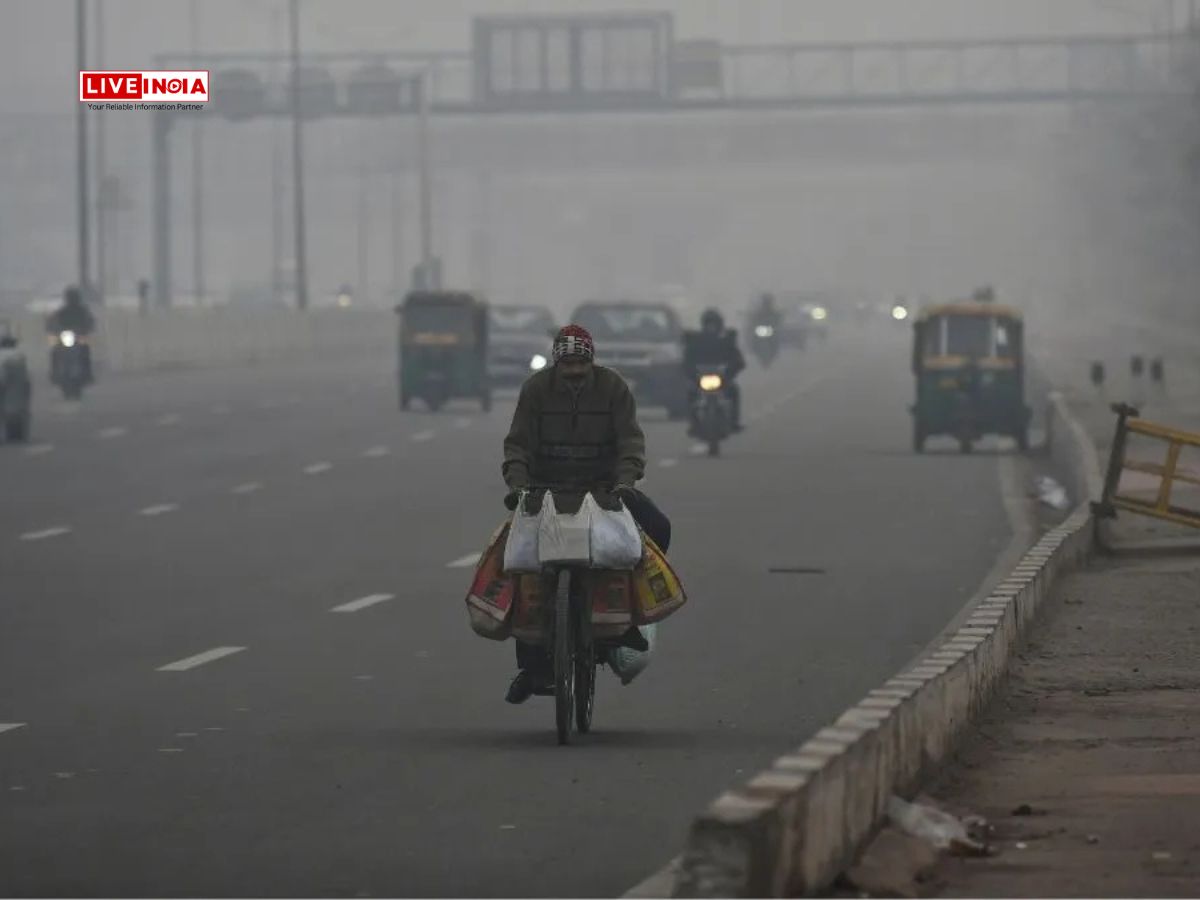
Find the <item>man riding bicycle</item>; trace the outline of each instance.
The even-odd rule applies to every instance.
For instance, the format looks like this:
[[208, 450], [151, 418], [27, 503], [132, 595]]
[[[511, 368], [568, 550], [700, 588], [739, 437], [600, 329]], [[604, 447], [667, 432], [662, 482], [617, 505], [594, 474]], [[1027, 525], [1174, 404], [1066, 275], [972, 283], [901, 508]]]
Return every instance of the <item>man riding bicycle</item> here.
[[[578, 325], [568, 325], [559, 332], [553, 344], [553, 365], [531, 376], [523, 385], [504, 446], [503, 477], [509, 489], [505, 504], [515, 510], [522, 492], [535, 485], [568, 494], [582, 494], [589, 491], [614, 494], [621, 499], [642, 529], [665, 553], [671, 541], [671, 522], [635, 484], [645, 475], [645, 438], [637, 419], [636, 402], [627, 384], [616, 371], [594, 363], [594, 344], [589, 333]], [[550, 693], [551, 664], [543, 647], [517, 641], [517, 661], [519, 672], [508, 690], [507, 702], [521, 704], [535, 693]], [[635, 628], [626, 638], [630, 645], [645, 650], [644, 640]]]

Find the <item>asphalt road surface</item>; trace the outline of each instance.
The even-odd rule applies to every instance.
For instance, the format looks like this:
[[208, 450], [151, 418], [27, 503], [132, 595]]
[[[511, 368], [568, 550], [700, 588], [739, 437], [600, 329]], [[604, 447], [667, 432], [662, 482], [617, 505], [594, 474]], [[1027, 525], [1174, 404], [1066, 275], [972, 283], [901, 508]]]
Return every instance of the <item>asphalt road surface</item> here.
[[750, 430], [715, 461], [695, 454], [682, 426], [645, 410], [650, 459], [645, 488], [674, 519], [672, 556], [692, 601], [661, 629], [659, 653], [649, 669], [629, 688], [601, 672], [594, 733], [563, 749], [554, 742], [552, 700], [537, 697], [518, 709], [502, 702], [514, 666], [512, 645], [486, 642], [471, 633], [463, 600], [474, 556], [501, 518], [500, 444], [513, 403], [507, 395], [488, 416], [467, 402], [436, 415], [397, 412], [391, 358], [111, 378], [71, 407], [39, 383], [34, 444], [0, 448], [0, 893], [11, 895], [616, 896], [679, 852], [691, 817], [719, 792], [798, 744], [910, 659], [965, 604], [1008, 539], [995, 454], [910, 453], [907, 329], [867, 346], [846, 336], [745, 378]]

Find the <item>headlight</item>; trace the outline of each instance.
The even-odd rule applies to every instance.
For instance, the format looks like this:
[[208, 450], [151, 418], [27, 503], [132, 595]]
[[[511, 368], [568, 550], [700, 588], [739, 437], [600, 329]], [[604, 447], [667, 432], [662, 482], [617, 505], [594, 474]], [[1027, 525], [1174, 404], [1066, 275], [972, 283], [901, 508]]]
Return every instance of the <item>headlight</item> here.
[[63, 331], [59, 337], [60, 343], [65, 347], [71, 347], [75, 345], [76, 341], [76, 336], [74, 332], [70, 331]]
[[768, 338], [774, 335], [774, 327], [764, 325], [760, 325], [755, 327], [755, 335], [760, 338]]
[[700, 386], [703, 391], [709, 392], [718, 390], [722, 387], [723, 381], [721, 375], [711, 374], [701, 376], [700, 381]]
[[897, 321], [904, 321], [908, 316], [908, 311], [904, 306], [898, 305], [892, 308], [892, 317]]
[[823, 321], [827, 319], [827, 310], [823, 307], [818, 306], [811, 310], [811, 317], [816, 321]]
[[532, 357], [530, 364], [530, 369], [533, 371], [539, 371], [543, 369], [547, 366], [548, 362], [547, 358], [543, 355], [537, 354]]

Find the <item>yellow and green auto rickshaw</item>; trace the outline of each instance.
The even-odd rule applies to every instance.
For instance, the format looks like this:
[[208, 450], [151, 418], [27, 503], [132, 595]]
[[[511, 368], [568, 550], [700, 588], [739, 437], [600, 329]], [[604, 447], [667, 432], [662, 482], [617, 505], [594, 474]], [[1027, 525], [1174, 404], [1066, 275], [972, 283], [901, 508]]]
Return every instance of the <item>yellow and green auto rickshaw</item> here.
[[451, 291], [413, 291], [396, 310], [400, 317], [398, 367], [400, 408], [407, 411], [413, 398], [421, 399], [431, 411], [436, 412], [448, 401], [457, 398], [479, 399], [485, 413], [491, 409], [491, 390], [487, 369], [488, 319], [486, 303], [470, 293]]
[[916, 382], [916, 403], [912, 406], [914, 451], [923, 452], [927, 437], [944, 434], [958, 439], [962, 452], [970, 453], [975, 442], [987, 434], [1011, 436], [1021, 451], [1028, 449], [1028, 435], [1031, 413], [1024, 396], [1024, 337], [1022, 316], [1017, 310], [982, 299], [924, 308], [915, 323], [912, 364]]

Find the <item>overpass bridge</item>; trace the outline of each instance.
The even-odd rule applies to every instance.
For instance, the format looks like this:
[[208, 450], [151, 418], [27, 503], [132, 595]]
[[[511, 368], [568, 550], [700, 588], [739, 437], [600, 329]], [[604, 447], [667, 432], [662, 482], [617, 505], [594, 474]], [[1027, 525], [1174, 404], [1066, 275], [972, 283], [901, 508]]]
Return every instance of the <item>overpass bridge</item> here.
[[[426, 113], [433, 121], [437, 163], [481, 172], [614, 168], [659, 168], [682, 163], [772, 165], [793, 154], [804, 127], [789, 114], [860, 110], [926, 110], [1184, 99], [1191, 96], [1197, 41], [1189, 34], [1090, 35], [982, 40], [728, 45], [713, 41], [677, 41], [669, 13], [567, 16], [508, 16], [475, 19], [471, 49], [465, 51], [370, 53], [303, 53], [295, 99], [305, 122], [354, 118], [401, 119]], [[153, 116], [153, 255], [156, 303], [170, 305], [170, 135], [177, 120], [243, 122], [292, 114], [291, 59], [284, 53], [165, 54], [156, 60], [161, 68], [206, 68], [212, 72], [213, 102], [203, 111]], [[898, 122], [896, 145], [912, 148], [915, 124]], [[396, 166], [411, 162], [405, 149], [387, 148]], [[984, 143], [1006, 140], [1005, 130], [973, 138]]]

